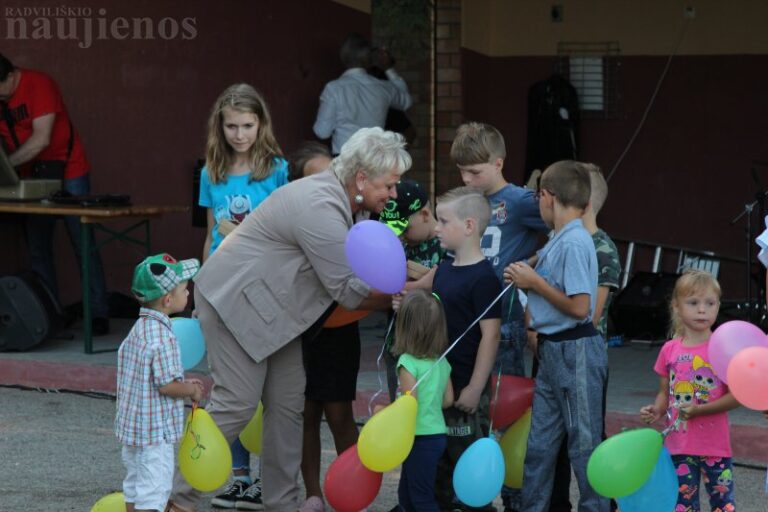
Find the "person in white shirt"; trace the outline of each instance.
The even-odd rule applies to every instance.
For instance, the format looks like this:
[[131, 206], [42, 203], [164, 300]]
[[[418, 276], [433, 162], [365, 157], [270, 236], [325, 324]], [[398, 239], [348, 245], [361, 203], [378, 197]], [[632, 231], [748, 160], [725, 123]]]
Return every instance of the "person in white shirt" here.
[[384, 52], [377, 52], [384, 57], [378, 64], [385, 69], [388, 81], [378, 79], [368, 74], [366, 70], [370, 63], [372, 50], [367, 40], [360, 35], [354, 33], [349, 35], [342, 45], [339, 56], [347, 69], [339, 78], [327, 83], [320, 97], [320, 106], [313, 128], [315, 135], [321, 139], [332, 138], [332, 154], [339, 154], [342, 145], [359, 129], [366, 127], [384, 127], [388, 109], [407, 110], [413, 103], [405, 82], [392, 67], [394, 61]]

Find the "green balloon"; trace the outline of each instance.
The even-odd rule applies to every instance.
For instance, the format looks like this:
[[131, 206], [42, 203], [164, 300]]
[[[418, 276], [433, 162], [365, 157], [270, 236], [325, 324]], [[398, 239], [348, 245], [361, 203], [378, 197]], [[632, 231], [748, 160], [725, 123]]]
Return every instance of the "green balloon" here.
[[639, 489], [647, 481], [655, 467], [662, 447], [663, 441], [661, 434], [650, 428], [641, 428], [620, 433], [603, 441], [593, 452], [589, 460], [587, 470], [588, 480], [595, 491], [604, 497], [618, 498], [630, 495]]

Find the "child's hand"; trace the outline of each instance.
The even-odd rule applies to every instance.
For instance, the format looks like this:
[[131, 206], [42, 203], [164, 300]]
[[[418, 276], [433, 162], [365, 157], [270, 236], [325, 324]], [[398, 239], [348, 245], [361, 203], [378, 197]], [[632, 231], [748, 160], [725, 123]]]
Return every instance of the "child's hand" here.
[[517, 262], [508, 266], [504, 271], [505, 283], [509, 275], [509, 282], [513, 283], [520, 289], [528, 289], [532, 287], [535, 282], [539, 277], [533, 268], [525, 262]]
[[475, 413], [477, 409], [482, 391], [482, 389], [476, 390], [467, 385], [462, 391], [458, 399], [454, 403], [454, 407], [466, 413], [471, 414]]
[[692, 419], [698, 416], [701, 412], [699, 406], [694, 404], [687, 407], [681, 408], [679, 410], [679, 416], [681, 420], [687, 421]]
[[641, 419], [647, 424], [652, 424], [659, 420], [662, 417], [663, 413], [656, 410], [653, 405], [649, 405], [641, 408], [640, 413]]
[[527, 344], [528, 348], [538, 360], [538, 332], [531, 330], [527, 330]]
[[503, 274], [503, 280], [505, 284], [509, 284], [513, 281], [512, 274], [512, 268], [514, 264], [514, 263], [509, 265], [504, 269]]
[[198, 379], [190, 379], [185, 382], [192, 384], [193, 388], [192, 393], [190, 397], [192, 401], [199, 402], [204, 398], [204, 387], [202, 382]]
[[376, 414], [385, 408], [385, 406], [380, 404], [378, 404], [373, 407], [373, 412], [374, 416]]

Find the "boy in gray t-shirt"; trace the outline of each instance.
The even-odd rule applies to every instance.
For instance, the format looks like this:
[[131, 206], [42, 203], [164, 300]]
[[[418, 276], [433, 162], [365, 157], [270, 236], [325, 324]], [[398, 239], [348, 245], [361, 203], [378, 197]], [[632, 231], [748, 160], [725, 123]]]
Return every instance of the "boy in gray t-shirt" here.
[[512, 263], [504, 272], [505, 279], [528, 291], [528, 315], [530, 319], [530, 343], [539, 359], [531, 427], [525, 460], [521, 510], [528, 512], [546, 512], [549, 508], [556, 459], [563, 437], [567, 436], [569, 457], [580, 489], [579, 511], [608, 512], [609, 501], [598, 495], [589, 484], [586, 471], [588, 459], [596, 446], [600, 443], [603, 429], [602, 399], [607, 373], [607, 354], [603, 340], [592, 323], [597, 287], [597, 260], [592, 238], [584, 228], [581, 219], [590, 197], [590, 175], [584, 164], [572, 161], [561, 161], [550, 166], [543, 174], [537, 195], [542, 218], [554, 231], [554, 236], [539, 252], [535, 270], [525, 262]]

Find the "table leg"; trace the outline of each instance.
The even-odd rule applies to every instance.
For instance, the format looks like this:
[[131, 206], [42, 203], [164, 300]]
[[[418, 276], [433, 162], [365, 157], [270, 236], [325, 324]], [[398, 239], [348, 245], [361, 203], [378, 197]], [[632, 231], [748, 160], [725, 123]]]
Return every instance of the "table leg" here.
[[83, 331], [85, 354], [93, 354], [92, 325], [92, 314], [90, 302], [90, 288], [91, 250], [90, 243], [92, 231], [92, 224], [85, 223], [81, 223], [81, 289], [83, 309]]

